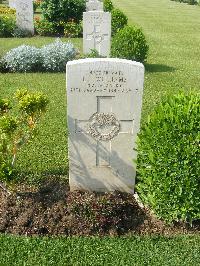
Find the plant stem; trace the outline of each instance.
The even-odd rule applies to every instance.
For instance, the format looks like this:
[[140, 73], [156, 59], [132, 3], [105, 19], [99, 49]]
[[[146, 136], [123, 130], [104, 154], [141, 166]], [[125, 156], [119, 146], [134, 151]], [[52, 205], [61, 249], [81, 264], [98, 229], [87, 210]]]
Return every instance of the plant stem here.
[[12, 167], [14, 167], [14, 165], [16, 158], [16, 154], [13, 155], [12, 163]]

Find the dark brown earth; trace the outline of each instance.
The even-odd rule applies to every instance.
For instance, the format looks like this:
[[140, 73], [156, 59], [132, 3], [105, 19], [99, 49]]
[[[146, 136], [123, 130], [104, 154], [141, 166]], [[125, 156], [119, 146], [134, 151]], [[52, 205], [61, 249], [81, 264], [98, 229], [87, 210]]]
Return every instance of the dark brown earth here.
[[187, 233], [200, 234], [200, 224], [198, 220], [192, 227], [188, 224], [175, 224], [172, 226], [168, 226], [151, 214], [147, 209], [140, 207], [134, 197], [130, 194], [117, 192], [100, 194], [96, 193], [82, 192], [70, 192], [67, 184], [63, 182], [59, 182], [54, 179], [43, 184], [38, 189], [19, 187], [17, 192], [12, 192], [11, 196], [0, 190], [0, 233], [8, 233], [22, 235], [64, 235], [68, 236], [75, 235], [101, 235], [99, 236], [107, 235], [116, 236], [120, 235], [145, 234], [155, 234], [170, 235]]

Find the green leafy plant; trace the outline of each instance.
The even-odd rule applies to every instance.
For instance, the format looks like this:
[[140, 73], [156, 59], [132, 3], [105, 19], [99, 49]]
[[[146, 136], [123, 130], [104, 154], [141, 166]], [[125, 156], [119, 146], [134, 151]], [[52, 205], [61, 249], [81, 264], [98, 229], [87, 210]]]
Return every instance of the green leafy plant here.
[[77, 23], [73, 21], [68, 21], [70, 22], [64, 23], [64, 36], [68, 38], [77, 38], [82, 36], [83, 29], [82, 27], [82, 23]]
[[143, 62], [146, 60], [149, 47], [146, 40], [144, 35], [141, 29], [137, 28], [134, 26], [125, 26], [124, 28], [117, 32], [115, 36], [113, 38], [111, 48], [111, 56], [113, 57], [126, 59], [133, 60], [141, 62]]
[[112, 35], [115, 35], [118, 31], [126, 26], [128, 22], [128, 18], [127, 17], [121, 10], [117, 9], [113, 9], [111, 13], [112, 19], [111, 25], [112, 29]]
[[10, 17], [6, 16], [0, 16], [0, 37], [12, 37], [14, 32], [15, 26], [16, 28], [16, 23], [14, 19]]
[[8, 72], [8, 70], [5, 63], [1, 58], [0, 61], [0, 73], [4, 73]]
[[[0, 99], [0, 181], [7, 183], [13, 180], [13, 170], [15, 163], [17, 154], [20, 148], [32, 140], [36, 133], [36, 130], [39, 122], [44, 113], [45, 113], [48, 101], [46, 97], [43, 93], [39, 92], [35, 92], [31, 93], [27, 89], [17, 90], [15, 99], [17, 100], [17, 112], [12, 112], [12, 107], [9, 101], [4, 99]], [[2, 182], [0, 184], [2, 187]]]
[[87, 54], [83, 55], [82, 59], [83, 58], [104, 58], [104, 56], [101, 56], [97, 50], [95, 49], [91, 49], [91, 52]]
[[9, 8], [9, 7], [5, 5], [1, 5], [0, 8], [0, 14], [5, 14], [6, 15], [11, 14], [15, 14], [16, 12], [16, 10], [12, 8]]
[[40, 0], [34, 0], [33, 3], [33, 9], [35, 13], [38, 7], [39, 8], [42, 1]]
[[113, 4], [111, 0], [105, 0], [103, 1], [104, 11], [107, 12], [111, 12], [114, 8]]
[[187, 94], [181, 93], [174, 96], [170, 96], [167, 100], [160, 104], [149, 118], [147, 123], [142, 129], [139, 135], [138, 148], [138, 156], [137, 167], [138, 173], [137, 190], [143, 202], [151, 208], [157, 216], [163, 219], [167, 222], [178, 221], [192, 221], [200, 218], [200, 127], [200, 95], [193, 93]]
[[43, 36], [55, 36], [57, 32], [56, 28], [57, 28], [53, 22], [50, 22], [45, 19], [41, 19], [37, 17], [35, 19], [34, 26], [35, 24], [35, 29], [37, 34]]
[[86, 5], [85, 0], [43, 0], [41, 4], [41, 7], [44, 18], [49, 21], [55, 23], [57, 23], [69, 21], [73, 19], [74, 21], [78, 22], [83, 19], [82, 18], [83, 13], [86, 9]]

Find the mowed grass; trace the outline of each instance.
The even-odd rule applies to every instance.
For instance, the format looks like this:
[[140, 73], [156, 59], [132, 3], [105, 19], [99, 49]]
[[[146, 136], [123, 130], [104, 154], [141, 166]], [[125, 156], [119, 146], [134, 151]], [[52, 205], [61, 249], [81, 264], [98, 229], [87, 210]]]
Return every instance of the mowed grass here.
[[68, 166], [67, 159], [67, 129], [66, 106], [65, 79], [65, 73], [55, 74], [44, 74], [30, 73], [28, 74], [10, 74], [2, 75], [0, 79], [1, 96], [9, 98], [13, 98], [16, 90], [19, 88], [28, 88], [33, 91], [38, 90], [43, 92], [48, 96], [49, 102], [47, 111], [38, 129], [38, 134], [32, 143], [24, 147], [20, 151], [17, 161], [16, 167], [19, 173], [29, 178], [29, 181], [35, 181], [42, 176], [53, 175], [66, 175]]
[[190, 89], [200, 91], [200, 74], [199, 76], [200, 62], [199, 58], [200, 56], [200, 33], [199, 29], [200, 19], [200, 6], [193, 6], [168, 0], [113, 0], [114, 4], [124, 12], [129, 17], [129, 24], [132, 24], [142, 28], [150, 47], [146, 68], [145, 79], [145, 89], [143, 105], [143, 119], [145, 119], [147, 115], [161, 99], [165, 94], [174, 94], [180, 89], [187, 91]]
[[[43, 177], [54, 176], [67, 176], [68, 172], [67, 143], [67, 120], [66, 113], [67, 109], [66, 104], [66, 73], [12, 73], [4, 74], [0, 73], [0, 97], [12, 99], [14, 96], [17, 89], [22, 88], [27, 88], [34, 91], [38, 90], [44, 92], [48, 97], [49, 101], [48, 110], [39, 128], [37, 136], [32, 143], [28, 145], [21, 150], [17, 159], [16, 168], [19, 174], [19, 178], [22, 175], [27, 178], [29, 182], [36, 182]], [[26, 38], [22, 39], [16, 38], [10, 38], [0, 39], [0, 50], [2, 54], [12, 48], [22, 44], [33, 45], [40, 47], [43, 45], [50, 43], [56, 39], [54, 38], [44, 38], [34, 37], [32, 38]], [[73, 39], [73, 43], [75, 44], [76, 48], [81, 49], [81, 39]], [[63, 41], [67, 42], [67, 38], [62, 38]]]
[[0, 265], [4, 266], [13, 265], [11, 266], [31, 265], [35, 266], [56, 265], [60, 266], [63, 265], [72, 266], [79, 265], [91, 265], [95, 266], [100, 265], [104, 265], [131, 266], [136, 265], [140, 266], [144, 265], [173, 266], [184, 266], [200, 265], [200, 238], [197, 236], [181, 236], [172, 238], [168, 237], [139, 237], [117, 238], [96, 238], [98, 237], [90, 238], [36, 238], [18, 237], [6, 236], [0, 235]]

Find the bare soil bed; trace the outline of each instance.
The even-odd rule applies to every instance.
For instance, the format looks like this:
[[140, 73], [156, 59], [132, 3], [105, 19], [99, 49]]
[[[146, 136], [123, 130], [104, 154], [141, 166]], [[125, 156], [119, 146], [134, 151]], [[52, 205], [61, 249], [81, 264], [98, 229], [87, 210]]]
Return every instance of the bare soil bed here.
[[0, 190], [0, 233], [8, 233], [20, 235], [63, 235], [68, 236], [77, 235], [81, 236], [98, 235], [100, 236], [109, 235], [113, 236], [139, 234], [155, 234], [170, 235], [187, 233], [200, 234], [200, 223], [198, 220], [192, 227], [188, 224], [175, 224], [172, 226], [167, 226], [163, 221], [159, 220], [146, 209], [139, 206], [133, 195], [119, 192], [109, 193], [104, 193], [74, 192], [70, 192], [67, 183], [52, 180], [43, 184], [37, 189], [33, 189], [21, 187], [10, 195]]

